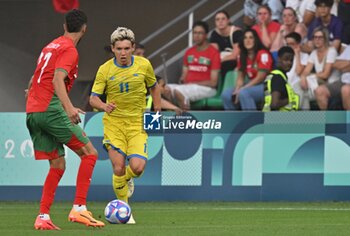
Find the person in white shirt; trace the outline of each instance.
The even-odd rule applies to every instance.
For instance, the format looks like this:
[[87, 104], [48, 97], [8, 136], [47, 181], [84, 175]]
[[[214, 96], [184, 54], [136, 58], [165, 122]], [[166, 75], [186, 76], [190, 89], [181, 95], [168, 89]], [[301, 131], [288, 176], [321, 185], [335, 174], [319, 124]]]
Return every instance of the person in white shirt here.
[[350, 110], [350, 46], [347, 46], [340, 56], [338, 56], [332, 67], [342, 72], [341, 80], [332, 84], [320, 86], [316, 91], [316, 96], [319, 107], [323, 110], [329, 108], [330, 101], [334, 105], [342, 104], [343, 108], [346, 110]]
[[[303, 90], [308, 91], [309, 99], [311, 100], [315, 100], [315, 91], [319, 86], [323, 84], [330, 84], [335, 82], [339, 80], [339, 71], [333, 68], [332, 67], [338, 55], [337, 50], [333, 47], [329, 46], [329, 33], [327, 29], [322, 27], [317, 27], [313, 33], [313, 47], [315, 48], [309, 56], [308, 63], [305, 68], [301, 75], [300, 85]], [[314, 69], [315, 73], [312, 73]]]
[[309, 99], [304, 99], [307, 95], [305, 91], [301, 88], [300, 83], [300, 76], [308, 62], [308, 54], [302, 52], [300, 48], [301, 46], [301, 42], [302, 40], [300, 34], [299, 34], [295, 32], [291, 32], [285, 36], [286, 45], [292, 48], [293, 49], [295, 54], [292, 67], [288, 73], [287, 71], [288, 82], [292, 87], [295, 92], [299, 95], [300, 108], [303, 110], [309, 110], [310, 108]]

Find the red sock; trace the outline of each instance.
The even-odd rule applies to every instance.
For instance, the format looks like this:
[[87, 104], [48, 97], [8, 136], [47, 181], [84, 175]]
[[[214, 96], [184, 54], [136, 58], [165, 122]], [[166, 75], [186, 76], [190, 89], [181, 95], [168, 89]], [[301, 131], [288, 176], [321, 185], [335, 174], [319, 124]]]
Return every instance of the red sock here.
[[77, 177], [76, 190], [76, 194], [74, 202], [74, 204], [81, 205], [86, 205], [86, 199], [87, 195], [90, 185], [92, 175], [97, 158], [95, 155], [89, 155], [81, 157], [81, 161]]
[[54, 200], [55, 193], [60, 180], [64, 173], [64, 170], [56, 168], [50, 168], [43, 187], [42, 195], [40, 203], [40, 213], [49, 214], [50, 210], [50, 208]]

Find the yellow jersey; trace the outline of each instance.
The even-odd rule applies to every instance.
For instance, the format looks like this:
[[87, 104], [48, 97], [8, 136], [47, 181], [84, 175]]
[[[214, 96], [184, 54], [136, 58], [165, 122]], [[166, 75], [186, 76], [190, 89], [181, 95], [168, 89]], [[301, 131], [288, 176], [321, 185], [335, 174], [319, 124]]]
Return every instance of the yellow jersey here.
[[101, 95], [105, 93], [107, 97], [107, 103], [115, 102], [116, 109], [109, 115], [119, 117], [142, 117], [146, 107], [146, 95], [147, 89], [156, 85], [156, 80], [153, 68], [148, 59], [138, 56], [132, 56], [132, 62], [130, 66], [120, 66], [114, 57], [99, 67], [92, 89], [92, 95]]

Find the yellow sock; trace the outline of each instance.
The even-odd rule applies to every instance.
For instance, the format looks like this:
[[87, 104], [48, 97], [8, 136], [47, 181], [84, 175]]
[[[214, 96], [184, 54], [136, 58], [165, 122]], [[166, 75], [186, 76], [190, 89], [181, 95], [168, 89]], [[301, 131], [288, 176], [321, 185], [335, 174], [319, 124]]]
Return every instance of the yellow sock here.
[[134, 173], [131, 168], [129, 164], [126, 168], [126, 179], [127, 181], [131, 179], [131, 178], [140, 177]]
[[127, 202], [128, 202], [127, 191], [128, 193], [128, 187], [126, 179], [126, 175], [121, 176], [117, 176], [113, 174], [112, 182], [113, 184], [113, 189], [117, 197], [117, 199]]

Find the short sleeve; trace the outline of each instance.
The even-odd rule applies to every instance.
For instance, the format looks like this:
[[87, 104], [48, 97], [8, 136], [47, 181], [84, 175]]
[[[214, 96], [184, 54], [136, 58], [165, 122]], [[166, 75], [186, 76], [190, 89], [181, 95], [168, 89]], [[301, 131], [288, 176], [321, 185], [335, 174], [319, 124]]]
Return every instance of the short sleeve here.
[[183, 58], [183, 65], [186, 67], [188, 67], [189, 63], [188, 64], [189, 58], [188, 60], [189, 55], [189, 51], [188, 49], [185, 53], [184, 57]]
[[219, 51], [215, 48], [213, 46], [213, 55], [211, 67], [212, 70], [220, 70], [221, 66], [221, 62], [220, 55]]
[[308, 58], [308, 63], [310, 63], [315, 64], [316, 57], [315, 59], [316, 55], [316, 51], [314, 49], [314, 52], [313, 50]]
[[349, 60], [350, 62], [350, 46], [347, 46], [343, 52], [337, 57], [337, 60]]
[[286, 90], [285, 85], [286, 83], [283, 78], [279, 75], [273, 75], [273, 78], [271, 80], [271, 91], [274, 92], [272, 91], [277, 91], [281, 93], [282, 94], [286, 94]]
[[337, 39], [340, 40], [341, 40], [343, 29], [343, 22], [339, 19], [341, 18], [335, 17], [337, 16], [332, 15], [332, 20], [336, 21], [335, 22], [332, 30], [333, 36], [333, 40]]
[[96, 75], [96, 76], [92, 89], [91, 94], [94, 95], [100, 95], [104, 94], [105, 89], [107, 81], [107, 79], [104, 73], [103, 72], [103, 67], [101, 66], [98, 71]]
[[328, 50], [327, 56], [326, 59], [326, 63], [334, 63], [338, 55], [338, 54], [334, 47], [330, 47]]
[[156, 83], [156, 79], [153, 68], [150, 62], [148, 60], [147, 62], [147, 68], [145, 76], [145, 79], [146, 87], [149, 88], [153, 87]]
[[234, 44], [237, 43], [239, 43], [243, 38], [243, 31], [241, 30], [235, 30], [237, 31], [233, 32], [232, 36], [232, 40]]
[[72, 47], [70, 48], [68, 48], [60, 53], [58, 56], [55, 66], [55, 69], [63, 69], [69, 73], [72, 69], [76, 67], [78, 60], [78, 54], [76, 49]]
[[301, 53], [300, 58], [301, 62], [301, 66], [302, 65], [306, 66], [308, 62], [309, 55], [306, 53]]
[[273, 63], [273, 61], [271, 55], [268, 51], [264, 50], [260, 50], [258, 54], [257, 53], [257, 58], [256, 58], [258, 70], [264, 70], [270, 71], [272, 67]]

